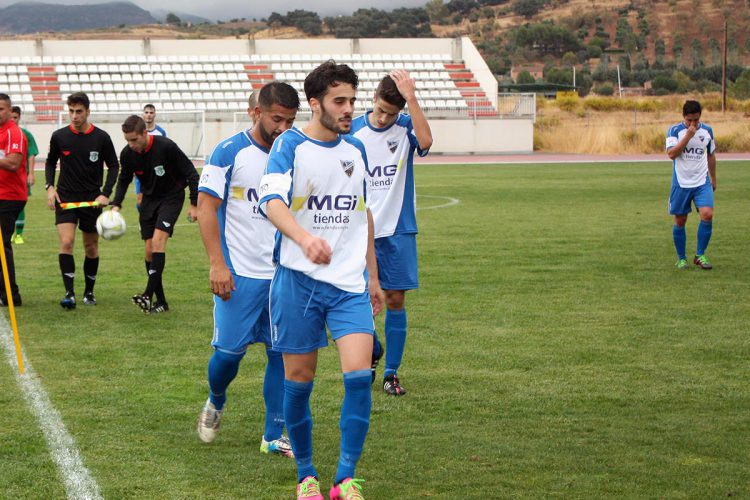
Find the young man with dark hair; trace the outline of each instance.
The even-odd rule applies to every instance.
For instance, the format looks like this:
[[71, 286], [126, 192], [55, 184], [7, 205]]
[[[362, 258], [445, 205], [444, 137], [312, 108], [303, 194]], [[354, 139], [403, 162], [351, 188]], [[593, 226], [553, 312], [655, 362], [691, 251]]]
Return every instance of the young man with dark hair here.
[[702, 269], [709, 270], [713, 267], [705, 253], [712, 234], [712, 225], [714, 201], [714, 192], [717, 186], [716, 175], [716, 145], [712, 129], [701, 121], [702, 107], [698, 101], [688, 100], [683, 107], [683, 122], [672, 126], [668, 131], [666, 141], [667, 154], [673, 162], [672, 185], [669, 200], [669, 213], [674, 216], [673, 239], [678, 257], [676, 265], [677, 269], [689, 269], [686, 254], [686, 234], [685, 227], [692, 202], [698, 211], [700, 218], [697, 234], [697, 247], [693, 263]]
[[[35, 157], [40, 153], [34, 137], [28, 130], [20, 126], [20, 122], [22, 111], [19, 106], [12, 106], [11, 111], [11, 118], [21, 130], [24, 134], [28, 145], [28, 149], [26, 161], [27, 177], [27, 183], [28, 195], [31, 195], [31, 187], [35, 182], [35, 175], [34, 171], [35, 163]], [[23, 234], [25, 226], [25, 207], [19, 214], [15, 224], [15, 232], [12, 238], [12, 242], [16, 244], [24, 244]]]
[[[372, 110], [354, 120], [352, 126], [352, 134], [364, 143], [368, 158], [368, 193], [375, 226], [375, 246], [381, 283], [386, 299], [385, 336], [386, 340], [383, 388], [386, 394], [397, 396], [407, 394], [397, 375], [404, 352], [407, 330], [407, 316], [404, 302], [406, 290], [418, 289], [416, 201], [413, 155], [426, 156], [432, 144], [431, 130], [416, 96], [416, 83], [406, 70], [395, 70], [381, 80], [374, 95]], [[376, 338], [373, 356], [373, 381], [378, 360], [382, 355], [382, 346]], [[401, 112], [408, 103], [409, 115]]]
[[[156, 116], [156, 110], [154, 104], [146, 104], [143, 109], [143, 119], [146, 125], [149, 135], [151, 135], [167, 137], [167, 133], [165, 129], [158, 125], [155, 120]], [[140, 212], [143, 195], [141, 188], [140, 180], [136, 177], [134, 181], [134, 186], [136, 197], [136, 208]]]
[[[74, 286], [75, 264], [73, 253], [76, 225], [81, 229], [85, 251], [84, 270], [85, 280], [84, 305], [96, 305], [96, 300], [93, 292], [99, 264], [98, 235], [95, 221], [102, 212], [102, 207], [109, 204], [109, 199], [116, 181], [119, 167], [118, 159], [109, 135], [89, 122], [89, 98], [84, 92], [75, 92], [67, 98], [70, 125], [52, 133], [45, 169], [47, 203], [50, 210], [55, 210], [55, 219], [60, 243], [59, 254], [59, 264], [66, 293], [59, 304], [65, 309], [74, 309], [76, 305]], [[77, 202], [95, 201], [98, 206], [62, 210], [60, 202]], [[55, 174], [57, 161], [60, 160], [60, 174], [55, 188]], [[105, 162], [108, 170], [103, 186]]]
[[209, 396], [199, 416], [197, 430], [202, 441], [210, 442], [215, 439], [224, 409], [227, 388], [235, 377], [249, 344], [265, 343], [267, 360], [263, 389], [265, 408], [265, 428], [260, 447], [262, 453], [293, 456], [290, 441], [283, 433], [284, 366], [281, 353], [272, 350], [268, 299], [274, 268], [272, 257], [276, 228], [258, 212], [257, 188], [264, 171], [270, 149], [276, 138], [293, 125], [299, 105], [299, 93], [287, 83], [271, 82], [261, 88], [255, 105], [247, 110], [255, 126], [218, 143], [204, 167], [199, 185], [198, 204], [201, 234], [210, 262], [209, 280], [214, 297], [214, 333], [212, 343], [214, 352], [208, 364]]
[[367, 158], [363, 143], [349, 135], [358, 81], [356, 73], [348, 66], [329, 61], [314, 69], [305, 79], [304, 90], [312, 112], [312, 119], [304, 129], [291, 128], [275, 140], [259, 190], [259, 209], [279, 230], [274, 251], [276, 269], [270, 291], [271, 324], [273, 349], [283, 353], [285, 374], [284, 415], [297, 466], [297, 499], [322, 500], [317, 472], [312, 462], [312, 419], [309, 402], [316, 370], [319, 349], [327, 345], [326, 326], [337, 345], [343, 375], [344, 393], [340, 419], [341, 439], [338, 467], [329, 496], [333, 499], [361, 499], [361, 481], [354, 478], [355, 467], [361, 453], [368, 430], [371, 406], [370, 371], [374, 329], [373, 314], [379, 313], [384, 299], [380, 287], [374, 250], [372, 216], [366, 205], [366, 178]]
[[[112, 202], [113, 210], [119, 211], [129, 185], [135, 174], [141, 182], [144, 196], [139, 217], [141, 236], [145, 243], [145, 262], [148, 274], [148, 280], [144, 293], [133, 295], [132, 300], [147, 314], [165, 313], [169, 308], [164, 292], [162, 277], [165, 265], [167, 241], [172, 235], [184, 203], [185, 187], [189, 187], [190, 197], [189, 217], [193, 220], [197, 219], [197, 188], [199, 176], [193, 164], [174, 142], [165, 137], [150, 135], [142, 118], [132, 114], [121, 126], [127, 144], [120, 153], [121, 169], [115, 196]], [[158, 300], [152, 301], [155, 293]]]
[[[25, 136], [21, 130], [11, 118], [11, 98], [6, 94], [0, 92], [0, 229], [8, 271], [8, 278], [11, 294], [9, 299], [4, 282], [0, 282], [0, 305], [5, 306], [12, 300], [14, 306], [22, 306], [21, 296], [16, 282], [14, 260], [11, 239], [18, 216], [25, 206], [28, 196], [26, 165], [27, 157], [27, 144]], [[4, 278], [1, 268], [0, 270], [0, 279]]]

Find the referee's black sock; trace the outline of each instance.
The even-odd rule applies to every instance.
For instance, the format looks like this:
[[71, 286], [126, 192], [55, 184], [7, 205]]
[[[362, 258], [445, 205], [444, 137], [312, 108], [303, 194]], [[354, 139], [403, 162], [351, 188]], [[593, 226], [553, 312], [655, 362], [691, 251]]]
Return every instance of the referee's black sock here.
[[66, 292], [74, 294], [75, 261], [73, 255], [60, 253], [59, 256], [59, 264], [64, 285]]
[[152, 252], [152, 261], [149, 270], [148, 282], [145, 294], [146, 296], [151, 297], [156, 291], [157, 297], [157, 302], [163, 303], [165, 302], [162, 284], [162, 275], [165, 264], [165, 252]]
[[83, 268], [84, 272], [85, 280], [85, 290], [84, 294], [93, 293], [94, 288], [97, 274], [98, 270], [99, 261], [99, 257], [93, 258], [85, 257]]

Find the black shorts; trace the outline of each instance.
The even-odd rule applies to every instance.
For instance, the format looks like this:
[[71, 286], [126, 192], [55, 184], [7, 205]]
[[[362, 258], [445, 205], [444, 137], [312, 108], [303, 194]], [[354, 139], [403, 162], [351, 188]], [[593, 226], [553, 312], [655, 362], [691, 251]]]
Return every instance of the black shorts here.
[[[71, 223], [76, 224], [81, 231], [85, 233], [97, 233], [96, 224], [96, 220], [102, 212], [102, 207], [93, 207], [79, 208], [64, 210], [56, 202], [55, 215], [55, 224]], [[80, 201], [93, 201], [100, 193], [95, 193], [67, 195], [68, 194], [57, 192], [63, 202]]]
[[174, 195], [168, 197], [156, 198], [144, 195], [139, 219], [142, 240], [147, 240], [152, 238], [156, 229], [166, 232], [171, 236], [174, 230], [174, 226], [178, 219], [184, 204], [185, 195], [184, 190]]

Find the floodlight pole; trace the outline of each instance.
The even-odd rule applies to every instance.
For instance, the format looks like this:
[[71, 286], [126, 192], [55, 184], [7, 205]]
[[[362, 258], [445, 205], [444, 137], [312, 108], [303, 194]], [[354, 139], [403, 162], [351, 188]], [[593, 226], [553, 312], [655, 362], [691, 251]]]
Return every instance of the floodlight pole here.
[[726, 102], [727, 96], [726, 97], [727, 85], [727, 62], [728, 40], [728, 23], [725, 19], [724, 28], [724, 45], [723, 49], [722, 72], [722, 112], [726, 112], [727, 106]]
[[617, 77], [618, 83], [619, 97], [622, 98], [622, 90], [620, 74], [620, 67], [618, 62], [617, 67]]

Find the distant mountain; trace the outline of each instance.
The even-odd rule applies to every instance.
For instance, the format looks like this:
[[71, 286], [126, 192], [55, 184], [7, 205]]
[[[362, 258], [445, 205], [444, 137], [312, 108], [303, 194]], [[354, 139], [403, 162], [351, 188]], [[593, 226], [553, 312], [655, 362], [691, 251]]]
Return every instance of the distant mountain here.
[[149, 12], [159, 21], [162, 22], [166, 22], [166, 18], [169, 13], [172, 13], [179, 17], [182, 22], [186, 23], [188, 22], [193, 24], [208, 23], [212, 22], [209, 19], [195, 15], [189, 14], [188, 13], [171, 10], [158, 9], [154, 9]]
[[82, 5], [63, 5], [38, 2], [19, 2], [0, 10], [0, 33], [9, 34], [23, 34], [50, 31], [74, 31], [130, 25], [152, 24], [158, 22], [149, 12], [129, 2], [117, 2]]

